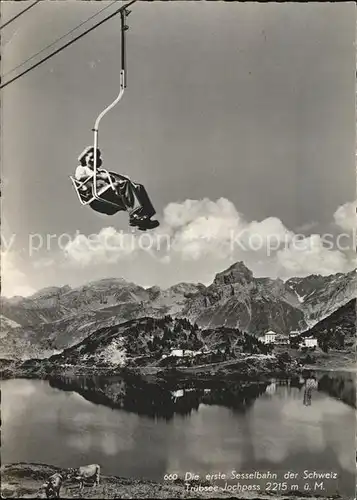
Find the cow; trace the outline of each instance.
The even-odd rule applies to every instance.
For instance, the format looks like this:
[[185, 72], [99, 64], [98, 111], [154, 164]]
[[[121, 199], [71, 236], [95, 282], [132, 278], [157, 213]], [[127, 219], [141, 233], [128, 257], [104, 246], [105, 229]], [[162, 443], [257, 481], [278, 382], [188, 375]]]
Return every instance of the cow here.
[[63, 480], [63, 476], [59, 473], [55, 473], [49, 477], [47, 481], [43, 484], [41, 489], [45, 489], [46, 498], [60, 498], [59, 493], [60, 495], [60, 491], [62, 484]]
[[85, 482], [93, 482], [93, 486], [99, 486], [100, 480], [100, 466], [97, 464], [89, 464], [91, 465], [82, 466], [76, 469], [69, 469], [67, 477], [74, 480], [79, 482], [80, 489], [82, 489]]

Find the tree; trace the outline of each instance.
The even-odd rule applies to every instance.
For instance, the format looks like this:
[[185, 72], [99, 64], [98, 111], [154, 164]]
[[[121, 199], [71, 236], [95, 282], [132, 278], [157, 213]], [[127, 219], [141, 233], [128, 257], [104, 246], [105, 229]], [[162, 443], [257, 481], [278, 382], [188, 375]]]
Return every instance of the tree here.
[[153, 349], [154, 351], [158, 349], [160, 347], [160, 343], [161, 343], [159, 338], [158, 336], [154, 336], [152, 343]]
[[279, 353], [278, 358], [279, 362], [285, 363], [289, 363], [291, 361], [291, 357], [288, 352], [284, 352], [280, 354]]
[[291, 337], [290, 342], [290, 347], [293, 349], [298, 349], [299, 345], [299, 337], [297, 336], [293, 337]]
[[197, 335], [194, 340], [193, 345], [194, 350], [199, 350], [203, 345], [201, 341], [197, 338]]
[[174, 326], [173, 332], [176, 334], [178, 334], [182, 332], [182, 326], [180, 322], [176, 322]]
[[228, 345], [226, 345], [225, 351], [225, 355], [226, 357], [230, 357], [230, 349]]
[[344, 333], [340, 330], [336, 330], [336, 347], [339, 349], [344, 349], [345, 345], [345, 337]]
[[167, 327], [165, 327], [164, 330], [163, 339], [165, 343], [169, 343], [167, 342], [172, 338], [172, 334], [171, 330]]
[[327, 339], [323, 341], [320, 346], [323, 351], [323, 352], [328, 353], [329, 351], [329, 344], [327, 340]]

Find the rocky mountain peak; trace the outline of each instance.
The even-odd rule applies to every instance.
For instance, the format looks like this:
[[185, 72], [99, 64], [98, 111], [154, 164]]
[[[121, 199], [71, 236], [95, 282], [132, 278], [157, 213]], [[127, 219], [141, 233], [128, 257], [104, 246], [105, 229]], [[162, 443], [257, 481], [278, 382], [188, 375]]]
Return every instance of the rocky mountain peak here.
[[239, 283], [245, 283], [249, 282], [253, 279], [253, 275], [252, 271], [248, 269], [242, 261], [239, 261], [228, 268], [224, 271], [217, 274], [216, 275], [213, 283], [216, 285], [225, 285]]
[[38, 299], [49, 298], [62, 295], [70, 291], [71, 289], [72, 288], [68, 285], [64, 285], [66, 286], [59, 287], [53, 286], [44, 288], [36, 292], [28, 298], [33, 299]]

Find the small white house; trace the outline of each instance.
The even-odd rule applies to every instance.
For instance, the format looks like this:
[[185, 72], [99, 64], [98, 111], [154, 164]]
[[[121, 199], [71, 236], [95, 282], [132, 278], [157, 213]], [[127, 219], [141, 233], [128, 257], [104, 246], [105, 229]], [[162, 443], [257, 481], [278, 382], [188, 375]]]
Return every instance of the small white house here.
[[276, 340], [276, 334], [275, 332], [270, 330], [266, 333], [265, 334], [265, 338], [267, 343], [274, 343]]
[[259, 339], [259, 341], [266, 344], [275, 343], [276, 339], [276, 333], [272, 331], [267, 331], [264, 336], [260, 336]]
[[184, 351], [181, 349], [172, 349], [170, 355], [171, 356], [179, 357], [183, 357], [184, 355]]
[[304, 348], [315, 348], [318, 346], [318, 342], [316, 338], [312, 337], [307, 337], [309, 338], [304, 338], [302, 343], [300, 343], [300, 347]]
[[318, 343], [317, 339], [312, 337], [310, 337], [305, 339], [305, 345], [308, 347], [317, 347]]
[[184, 350], [184, 355], [186, 356], [193, 357], [203, 354], [203, 352], [201, 350], [197, 351], [188, 350]]
[[195, 351], [194, 351], [186, 349], [171, 349], [170, 353], [162, 355], [162, 359], [164, 359], [168, 357], [192, 357], [190, 358], [203, 354], [203, 350]]

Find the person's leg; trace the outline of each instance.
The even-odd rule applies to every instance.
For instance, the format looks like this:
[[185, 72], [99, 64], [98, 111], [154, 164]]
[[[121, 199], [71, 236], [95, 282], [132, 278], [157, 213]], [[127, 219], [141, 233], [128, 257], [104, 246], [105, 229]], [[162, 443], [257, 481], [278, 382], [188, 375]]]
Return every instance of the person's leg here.
[[156, 212], [152, 204], [150, 199], [144, 186], [140, 184], [136, 184], [135, 187], [138, 199], [139, 199], [142, 206], [142, 212], [145, 217], [149, 218], [153, 217], [156, 213]]
[[126, 179], [118, 183], [118, 191], [123, 200], [129, 214], [130, 222], [134, 224], [139, 221], [143, 221], [148, 220], [156, 213], [150, 201], [145, 189], [142, 185], [133, 183], [129, 180]]
[[150, 201], [144, 186], [133, 182], [129, 179], [113, 172], [110, 172], [115, 188], [117, 196], [119, 197], [123, 206], [129, 215], [129, 224], [133, 227], [137, 227], [142, 230], [151, 229], [159, 225], [158, 221], [151, 220], [151, 217], [156, 213]]

